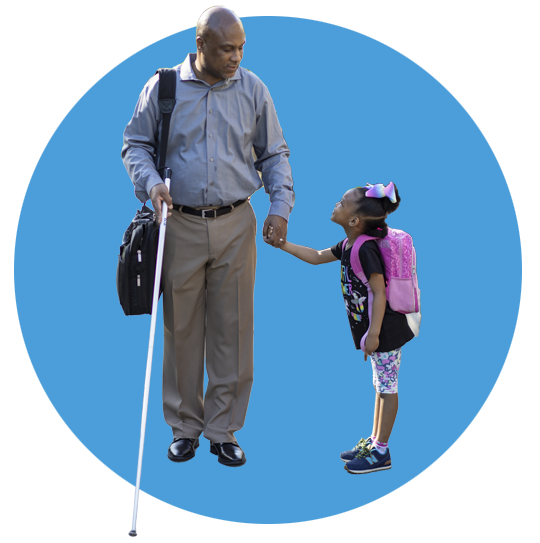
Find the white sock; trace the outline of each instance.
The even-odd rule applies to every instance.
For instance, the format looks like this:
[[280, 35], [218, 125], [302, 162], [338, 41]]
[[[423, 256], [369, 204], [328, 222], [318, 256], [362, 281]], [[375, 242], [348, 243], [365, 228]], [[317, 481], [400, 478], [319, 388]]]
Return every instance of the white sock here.
[[373, 443], [372, 448], [374, 448], [381, 454], [386, 454], [388, 447], [388, 443], [382, 442], [375, 440]]

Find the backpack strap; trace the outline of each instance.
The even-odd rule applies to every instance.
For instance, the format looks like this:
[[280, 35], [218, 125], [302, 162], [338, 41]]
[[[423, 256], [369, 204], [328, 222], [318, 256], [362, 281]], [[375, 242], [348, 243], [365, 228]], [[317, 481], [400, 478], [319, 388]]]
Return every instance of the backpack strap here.
[[159, 81], [158, 102], [160, 110], [163, 116], [163, 120], [160, 144], [158, 171], [162, 176], [166, 166], [166, 159], [171, 117], [176, 101], [176, 83], [177, 75], [175, 69], [162, 68], [156, 71], [159, 76]]
[[[352, 269], [356, 276], [367, 286], [369, 282], [361, 266], [359, 256], [359, 252], [361, 247], [366, 241], [373, 240], [377, 240], [378, 238], [370, 236], [364, 234], [359, 236], [355, 241], [352, 248], [351, 253], [350, 260]], [[343, 243], [342, 251], [344, 251], [348, 241], [347, 237]]]
[[[355, 241], [351, 250], [350, 263], [351, 261], [351, 268], [360, 281], [367, 287], [368, 295], [367, 308], [369, 323], [368, 329], [362, 338], [361, 337], [360, 346], [361, 350], [365, 352], [365, 342], [371, 325], [373, 298], [373, 294], [368, 280], [360, 264], [359, 253], [361, 246], [367, 241], [378, 238], [361, 234]], [[342, 247], [342, 251], [344, 251], [348, 242], [348, 238], [346, 238], [343, 243]]]

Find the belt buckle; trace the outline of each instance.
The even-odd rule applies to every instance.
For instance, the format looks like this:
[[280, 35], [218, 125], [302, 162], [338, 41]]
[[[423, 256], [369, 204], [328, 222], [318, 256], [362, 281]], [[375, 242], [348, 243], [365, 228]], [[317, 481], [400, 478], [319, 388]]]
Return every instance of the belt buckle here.
[[[206, 219], [211, 218], [217, 218], [217, 214], [215, 209], [210, 209], [206, 210], [202, 210], [202, 217]], [[213, 213], [213, 215], [207, 216], [206, 213], [211, 213], [209, 212]]]

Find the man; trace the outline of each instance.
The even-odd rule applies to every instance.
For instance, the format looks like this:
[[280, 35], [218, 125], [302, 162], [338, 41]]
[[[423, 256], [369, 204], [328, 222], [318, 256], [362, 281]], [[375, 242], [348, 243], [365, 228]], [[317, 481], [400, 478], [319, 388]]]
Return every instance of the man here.
[[[289, 154], [268, 89], [255, 75], [239, 66], [246, 36], [240, 20], [233, 12], [221, 6], [206, 10], [198, 21], [196, 36], [197, 54], [191, 54], [177, 68], [176, 106], [172, 115], [166, 164], [172, 171], [170, 194], [156, 170], [154, 156], [158, 151], [161, 116], [158, 105], [158, 76], [154, 76], [142, 91], [132, 119], [125, 130], [122, 156], [140, 201], [151, 200], [159, 221], [163, 201], [169, 207], [162, 276], [164, 325], [163, 401], [165, 420], [172, 427], [174, 440], [169, 448], [168, 457], [174, 462], [184, 462], [194, 457], [201, 433], [211, 442], [210, 449], [225, 466], [239, 466], [245, 463], [245, 456], [233, 434], [244, 425], [253, 377], [253, 297], [256, 257], [256, 220], [248, 198], [263, 185], [270, 196], [271, 206], [263, 227], [264, 241], [279, 248], [286, 239], [288, 217], [294, 203], [293, 183], [288, 158]], [[208, 378], [207, 390], [203, 400], [203, 379], [205, 346]]]

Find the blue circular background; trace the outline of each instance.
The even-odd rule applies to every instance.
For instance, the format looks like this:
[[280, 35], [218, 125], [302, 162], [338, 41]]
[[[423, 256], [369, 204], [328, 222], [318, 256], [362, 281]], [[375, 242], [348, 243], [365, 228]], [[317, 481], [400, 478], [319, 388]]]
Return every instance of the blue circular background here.
[[[158, 324], [141, 490], [165, 502], [207, 517], [247, 523], [291, 523], [331, 516], [365, 505], [423, 474], [423, 521], [432, 524], [521, 523], [521, 466], [520, 461], [521, 375], [519, 338], [521, 334], [520, 268], [521, 148], [521, 17], [422, 17], [423, 67], [376, 40], [331, 24], [297, 18], [249, 17], [243, 19], [248, 38], [243, 66], [256, 72], [270, 88], [290, 151], [297, 201], [289, 226], [290, 241], [325, 249], [343, 238], [343, 232], [328, 219], [334, 203], [346, 189], [367, 182], [394, 180], [404, 200], [388, 223], [412, 233], [417, 251], [424, 321], [420, 337], [405, 345], [400, 376], [400, 408], [390, 443], [394, 467], [390, 471], [356, 478], [346, 474], [337, 454], [370, 432], [373, 403], [370, 368], [353, 346], [339, 288], [339, 263], [312, 267], [263, 244], [260, 234], [255, 303], [255, 381], [245, 428], [236, 434], [248, 457], [247, 465], [232, 470], [218, 464], [204, 439], [195, 459], [181, 466], [165, 458], [171, 434], [163, 419], [161, 404], [162, 328]], [[138, 204], [121, 160], [122, 133], [131, 116], [140, 90], [158, 67], [177, 65], [194, 47], [194, 32], [188, 29], [152, 45], [114, 66], [115, 17], [15, 17], [15, 523], [115, 523], [114, 475], [135, 484], [141, 411], [150, 317], [125, 317], [118, 302], [114, 280], [118, 247]], [[511, 431], [517, 451], [512, 470], [500, 471], [499, 451], [501, 431]], [[473, 427], [480, 438], [481, 462], [472, 461], [464, 442]], [[261, 190], [252, 198], [261, 228], [269, 206], [267, 196]]]

